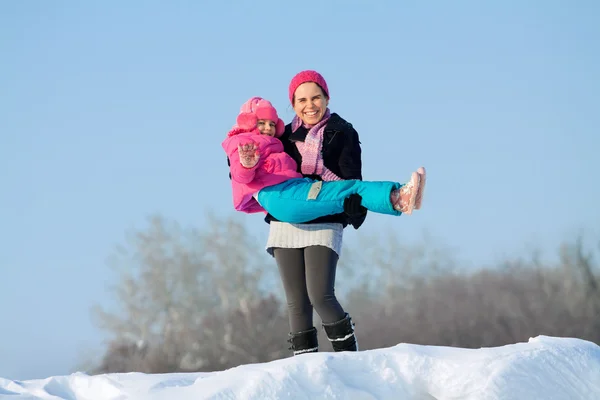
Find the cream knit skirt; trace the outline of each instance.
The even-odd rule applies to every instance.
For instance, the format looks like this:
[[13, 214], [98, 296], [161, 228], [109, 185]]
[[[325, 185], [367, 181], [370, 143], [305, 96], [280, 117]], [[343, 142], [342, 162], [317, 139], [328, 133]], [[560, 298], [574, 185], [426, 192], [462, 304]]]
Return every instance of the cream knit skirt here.
[[273, 248], [304, 248], [309, 246], [318, 245], [327, 247], [331, 249], [341, 256], [341, 252], [343, 236], [343, 224], [337, 223], [294, 224], [271, 221], [269, 235], [266, 247], [267, 252], [273, 257]]

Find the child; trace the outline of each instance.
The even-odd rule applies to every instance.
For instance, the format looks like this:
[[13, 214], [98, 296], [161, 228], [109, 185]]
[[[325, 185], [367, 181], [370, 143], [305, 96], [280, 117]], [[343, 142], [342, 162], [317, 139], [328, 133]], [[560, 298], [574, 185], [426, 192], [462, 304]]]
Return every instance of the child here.
[[236, 210], [248, 213], [268, 212], [280, 221], [291, 223], [303, 223], [322, 216], [340, 213], [344, 211], [343, 203], [346, 198], [355, 193], [362, 195], [362, 205], [369, 210], [377, 213], [393, 215], [410, 214], [421, 207], [425, 183], [425, 171], [423, 167], [412, 173], [410, 181], [404, 185], [397, 182], [348, 180], [323, 182], [305, 178], [297, 170], [297, 164], [283, 149], [283, 144], [278, 138], [283, 132], [285, 125], [270, 102], [259, 97], [253, 97], [242, 106], [235, 125], [229, 132], [222, 145], [229, 159], [234, 205]]

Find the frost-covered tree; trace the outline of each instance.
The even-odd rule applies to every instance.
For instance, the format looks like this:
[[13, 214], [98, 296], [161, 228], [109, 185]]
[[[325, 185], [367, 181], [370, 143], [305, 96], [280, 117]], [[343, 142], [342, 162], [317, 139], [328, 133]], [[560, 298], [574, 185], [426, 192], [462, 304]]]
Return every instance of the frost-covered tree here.
[[[108, 333], [107, 353], [97, 371], [102, 372], [131, 371], [153, 372], [214, 369], [232, 364], [228, 361], [219, 362], [212, 354], [218, 349], [223, 360], [235, 359], [239, 362], [264, 361], [282, 356], [269, 342], [285, 343], [285, 314], [279, 299], [270, 292], [276, 291], [271, 273], [276, 271], [260, 246], [242, 224], [233, 219], [221, 220], [211, 217], [203, 230], [182, 228], [159, 217], [152, 217], [148, 229], [133, 233], [124, 245], [120, 246], [109, 261], [118, 276], [113, 287], [115, 308], [109, 309], [97, 307], [94, 311], [99, 327]], [[249, 334], [261, 333], [261, 343], [254, 343], [241, 339], [240, 332], [228, 332], [227, 329], [242, 330]], [[215, 326], [215, 319], [221, 321], [219, 326]]]

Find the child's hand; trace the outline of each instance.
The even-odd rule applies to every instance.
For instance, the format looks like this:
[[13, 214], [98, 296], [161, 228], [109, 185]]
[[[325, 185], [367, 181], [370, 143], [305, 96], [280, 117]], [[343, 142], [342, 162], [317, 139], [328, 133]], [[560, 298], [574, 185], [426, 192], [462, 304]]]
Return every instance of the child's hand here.
[[255, 166], [258, 162], [260, 158], [260, 155], [258, 151], [258, 146], [255, 142], [247, 144], [242, 145], [238, 145], [238, 151], [240, 159], [240, 162], [244, 168], [251, 168]]

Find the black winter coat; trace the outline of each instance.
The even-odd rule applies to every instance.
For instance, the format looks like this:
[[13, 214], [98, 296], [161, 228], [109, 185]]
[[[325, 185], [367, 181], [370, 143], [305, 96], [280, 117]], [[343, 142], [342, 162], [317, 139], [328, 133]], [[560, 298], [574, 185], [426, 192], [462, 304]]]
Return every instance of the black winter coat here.
[[[355, 179], [362, 180], [362, 171], [361, 148], [358, 134], [351, 124], [333, 112], [324, 129], [322, 151], [323, 165], [341, 178], [346, 180]], [[284, 151], [294, 159], [298, 166], [297, 171], [301, 173], [302, 156], [296, 146], [296, 142], [305, 140], [308, 130], [302, 126], [292, 133], [291, 123], [286, 126], [283, 134], [280, 138], [284, 145]], [[340, 223], [345, 227], [351, 222], [357, 229], [364, 221], [368, 211], [362, 206], [359, 215], [351, 218], [345, 213], [338, 214], [321, 217], [306, 223]], [[277, 221], [274, 217], [269, 214], [265, 217], [265, 222]], [[317, 180], [322, 180], [319, 175], [302, 175]]]

